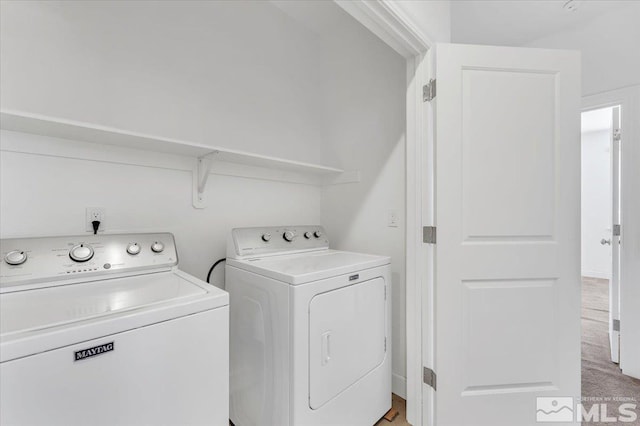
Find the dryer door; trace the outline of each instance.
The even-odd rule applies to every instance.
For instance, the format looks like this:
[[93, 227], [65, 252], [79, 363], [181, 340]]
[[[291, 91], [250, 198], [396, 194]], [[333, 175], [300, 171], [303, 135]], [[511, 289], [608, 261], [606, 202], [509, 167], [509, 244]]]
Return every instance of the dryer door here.
[[380, 365], [384, 360], [386, 349], [385, 323], [387, 314], [385, 300], [385, 283], [383, 278], [379, 277], [370, 280], [317, 295], [311, 300], [309, 308], [309, 363], [310, 367], [309, 402], [311, 410], [319, 408]]

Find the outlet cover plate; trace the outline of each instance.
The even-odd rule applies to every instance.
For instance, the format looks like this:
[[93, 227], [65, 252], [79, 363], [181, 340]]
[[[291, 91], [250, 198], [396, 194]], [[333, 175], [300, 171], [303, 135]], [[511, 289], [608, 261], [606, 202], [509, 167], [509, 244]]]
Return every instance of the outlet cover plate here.
[[86, 207], [86, 231], [93, 233], [93, 229], [92, 222], [95, 220], [99, 220], [101, 223], [98, 232], [104, 232], [106, 225], [105, 227], [106, 212], [105, 208], [99, 207]]

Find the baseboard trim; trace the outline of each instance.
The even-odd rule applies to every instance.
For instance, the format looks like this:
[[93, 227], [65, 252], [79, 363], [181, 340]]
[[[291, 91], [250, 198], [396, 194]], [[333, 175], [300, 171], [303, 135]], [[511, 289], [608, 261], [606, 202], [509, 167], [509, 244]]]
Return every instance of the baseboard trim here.
[[406, 400], [407, 398], [406, 390], [407, 388], [407, 382], [406, 377], [404, 377], [394, 373], [392, 376], [392, 392], [397, 395]]

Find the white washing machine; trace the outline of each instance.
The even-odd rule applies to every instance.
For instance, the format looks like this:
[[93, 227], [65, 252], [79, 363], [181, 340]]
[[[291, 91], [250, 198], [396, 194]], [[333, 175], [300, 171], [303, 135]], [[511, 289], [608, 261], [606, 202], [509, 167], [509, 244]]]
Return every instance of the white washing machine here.
[[276, 426], [357, 425], [371, 426], [391, 408], [391, 303], [390, 258], [329, 249], [329, 242], [321, 226], [292, 226], [288, 227], [244, 228], [232, 230], [228, 245], [226, 269], [226, 288], [230, 295], [231, 318], [230, 329], [231, 354], [230, 389], [230, 413], [232, 422], [237, 426], [269, 425]]
[[0, 425], [153, 425], [157, 424], [228, 425], [228, 294], [177, 269], [178, 258], [173, 236], [167, 233], [11, 239], [0, 241], [3, 260], [0, 270]]

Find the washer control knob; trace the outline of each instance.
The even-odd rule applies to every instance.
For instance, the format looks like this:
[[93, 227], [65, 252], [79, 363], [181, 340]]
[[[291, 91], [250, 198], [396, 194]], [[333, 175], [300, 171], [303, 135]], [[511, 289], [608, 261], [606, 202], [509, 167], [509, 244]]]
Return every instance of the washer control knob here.
[[287, 242], [291, 242], [295, 239], [296, 235], [293, 231], [285, 231], [283, 235], [283, 237]]
[[304, 233], [304, 237], [307, 239], [310, 239], [312, 237], [312, 233], [308, 231]]
[[267, 242], [271, 240], [271, 235], [270, 233], [266, 233], [262, 235], [261, 238], [264, 242]]
[[141, 249], [138, 243], [130, 243], [127, 247], [126, 252], [131, 255], [136, 255], [140, 253]]
[[89, 260], [94, 256], [94, 252], [93, 248], [89, 245], [84, 244], [80, 244], [73, 247], [72, 248], [69, 253], [70, 258], [76, 262], [85, 262]]
[[161, 253], [164, 249], [165, 247], [163, 243], [158, 241], [155, 241], [151, 246], [151, 250], [155, 253]]
[[27, 254], [23, 251], [18, 250], [14, 250], [6, 254], [4, 258], [5, 262], [10, 265], [20, 265], [27, 261]]
[[314, 233], [314, 235], [316, 238], [320, 238], [323, 234], [322, 231], [318, 230], [317, 229]]

